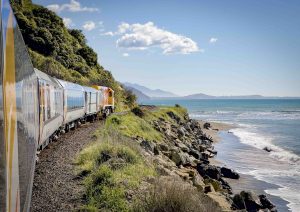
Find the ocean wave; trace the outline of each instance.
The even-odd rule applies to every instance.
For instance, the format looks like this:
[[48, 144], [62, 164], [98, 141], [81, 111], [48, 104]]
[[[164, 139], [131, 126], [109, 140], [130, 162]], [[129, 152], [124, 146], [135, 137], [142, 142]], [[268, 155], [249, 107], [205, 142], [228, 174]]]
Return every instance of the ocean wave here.
[[221, 110], [217, 110], [215, 111], [195, 111], [190, 114], [191, 117], [204, 119], [204, 118], [221, 120], [225, 119], [246, 120], [300, 120], [300, 111], [296, 110], [290, 111], [286, 110], [278, 111], [241, 111]]
[[[265, 192], [271, 195], [280, 197], [281, 198], [289, 202], [287, 206], [292, 210], [290, 211], [300, 211], [300, 199], [299, 186], [295, 184], [288, 182], [291, 180], [298, 181], [296, 180], [300, 179], [300, 174], [299, 169], [295, 168], [297, 169], [281, 170], [273, 170], [269, 169], [253, 170], [245, 174], [253, 175], [256, 179], [267, 182], [272, 183], [279, 186], [279, 188], [265, 190]], [[281, 179], [285, 179], [284, 181]]]
[[284, 187], [276, 189], [271, 189], [265, 190], [265, 192], [271, 195], [278, 196], [285, 200], [289, 202], [287, 205], [290, 209], [292, 211], [296, 212], [300, 211], [300, 205], [299, 201], [300, 197], [300, 194], [298, 190], [292, 190], [291, 188], [287, 187]]
[[281, 161], [286, 161], [290, 163], [291, 164], [295, 164], [299, 165], [300, 163], [300, 158], [299, 156], [280, 147], [273, 144], [272, 143], [272, 138], [253, 132], [248, 131], [244, 128], [236, 128], [231, 130], [232, 133], [239, 138], [242, 143], [253, 146], [254, 147], [263, 150], [264, 148], [268, 148], [272, 151], [267, 154], [271, 157]]

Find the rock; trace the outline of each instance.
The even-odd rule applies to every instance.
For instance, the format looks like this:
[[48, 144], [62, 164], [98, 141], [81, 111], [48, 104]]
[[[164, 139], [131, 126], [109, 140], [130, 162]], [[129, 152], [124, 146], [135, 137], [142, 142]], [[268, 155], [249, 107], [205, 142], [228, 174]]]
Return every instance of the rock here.
[[213, 187], [215, 191], [221, 191], [223, 187], [222, 186], [220, 182], [214, 179], [208, 178], [204, 180], [204, 182], [207, 186], [207, 184], [211, 184]]
[[261, 204], [264, 209], [266, 208], [271, 210], [273, 211], [277, 211], [276, 208], [276, 206], [265, 196], [267, 195], [259, 195], [259, 199]]
[[193, 119], [191, 120], [190, 121], [190, 128], [193, 130], [200, 129], [201, 128], [199, 122]]
[[198, 174], [196, 174], [192, 179], [193, 184], [198, 190], [199, 191], [203, 191], [205, 186], [204, 181], [203, 183], [203, 178]]
[[178, 166], [182, 164], [184, 159], [183, 159], [182, 155], [178, 152], [176, 151], [172, 151], [170, 155], [170, 159]]
[[194, 149], [191, 149], [189, 152], [190, 155], [197, 159], [200, 159], [201, 157], [201, 153], [198, 151]]
[[158, 145], [159, 149], [162, 151], [168, 151], [169, 149], [169, 147], [165, 144], [162, 143]]
[[175, 141], [176, 145], [177, 146], [184, 152], [188, 152], [189, 150], [189, 149], [185, 144], [178, 140]]
[[233, 202], [232, 207], [235, 209], [241, 210], [246, 209], [245, 204], [243, 197], [239, 194], [235, 194], [233, 198]]
[[180, 176], [183, 180], [187, 181], [189, 178], [189, 174], [185, 172], [180, 170], [176, 170], [175, 173]]
[[202, 177], [207, 176], [213, 179], [218, 180], [220, 179], [221, 175], [220, 170], [215, 166], [203, 164], [197, 164], [197, 170]]
[[179, 127], [177, 131], [177, 132], [179, 136], [180, 137], [184, 137], [185, 135], [185, 129], [183, 127]]
[[231, 169], [225, 168], [227, 167], [222, 167], [221, 169], [221, 173], [224, 177], [232, 179], [239, 179], [240, 175], [239, 177], [239, 174]]
[[198, 150], [201, 152], [203, 152], [208, 148], [204, 145], [199, 145]]
[[213, 188], [212, 184], [208, 183], [210, 184], [205, 185], [204, 189], [204, 193], [215, 192], [214, 188]]
[[268, 152], [274, 151], [269, 147], [264, 147], [263, 150], [267, 151]]
[[204, 123], [203, 127], [206, 129], [210, 129], [211, 128], [211, 124], [207, 122], [205, 123]]
[[158, 165], [156, 168], [157, 173], [160, 175], [167, 176], [171, 175], [171, 171], [163, 166], [162, 165]]
[[153, 150], [154, 155], [159, 155], [159, 150], [157, 146], [155, 146]]
[[232, 194], [232, 189], [228, 182], [221, 178], [220, 177], [219, 181], [221, 184], [223, 188], [223, 189], [228, 190], [226, 191], [230, 194]]
[[140, 144], [145, 150], [149, 152], [153, 152], [154, 150], [155, 145], [151, 142], [147, 140], [143, 140]]
[[170, 111], [166, 113], [168, 114], [167, 115], [171, 118], [175, 120], [177, 121], [175, 122], [180, 122], [180, 117], [175, 114], [174, 112]]
[[248, 211], [257, 211], [261, 209], [262, 207], [262, 206], [260, 202], [258, 197], [254, 194], [251, 192], [243, 191], [239, 194], [242, 196], [245, 203], [246, 209]]

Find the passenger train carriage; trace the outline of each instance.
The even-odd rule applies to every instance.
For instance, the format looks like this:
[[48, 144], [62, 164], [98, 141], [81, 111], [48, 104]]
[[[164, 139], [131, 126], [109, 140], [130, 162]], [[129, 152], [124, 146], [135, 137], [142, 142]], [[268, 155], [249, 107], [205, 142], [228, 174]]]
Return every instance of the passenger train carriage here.
[[88, 120], [94, 120], [98, 117], [105, 117], [114, 111], [114, 91], [110, 88], [97, 85], [90, 87], [84, 87], [80, 85], [54, 78], [38, 70], [33, 68], [28, 52], [17, 24], [8, 0], [0, 0], [0, 114], [0, 211], [29, 211], [36, 156], [37, 151], [46, 147], [50, 142], [54, 140], [62, 133], [68, 131], [73, 128]]

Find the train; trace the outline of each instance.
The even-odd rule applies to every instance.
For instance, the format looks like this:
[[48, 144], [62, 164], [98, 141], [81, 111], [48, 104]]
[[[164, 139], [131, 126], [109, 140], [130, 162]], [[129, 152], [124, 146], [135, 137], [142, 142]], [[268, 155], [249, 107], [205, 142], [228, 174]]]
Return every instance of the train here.
[[103, 86], [94, 85], [90, 87], [84, 86], [74, 83], [54, 78], [34, 68], [34, 72], [37, 77], [38, 84], [37, 89], [38, 89], [39, 119], [39, 135], [38, 150], [42, 150], [51, 142], [56, 140], [61, 133], [69, 132], [71, 129], [75, 129], [83, 123], [87, 121], [93, 121], [98, 118], [105, 117], [114, 112], [114, 92], [111, 88]]
[[41, 71], [33, 67], [28, 51], [9, 2], [9, 0], [0, 0], [0, 73], [0, 211], [29, 211], [36, 160], [36, 154], [43, 149], [51, 142], [56, 140], [60, 134], [65, 133], [73, 129], [88, 121], [94, 121], [100, 117], [105, 117], [114, 112], [115, 108], [114, 99], [114, 90], [108, 87], [98, 85], [94, 85], [89, 87], [66, 81], [52, 77]]

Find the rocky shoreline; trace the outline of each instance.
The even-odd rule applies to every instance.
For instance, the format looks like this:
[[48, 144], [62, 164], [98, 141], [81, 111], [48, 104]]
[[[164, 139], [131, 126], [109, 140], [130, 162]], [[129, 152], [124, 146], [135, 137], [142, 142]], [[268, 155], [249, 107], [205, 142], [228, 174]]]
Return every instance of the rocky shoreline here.
[[214, 143], [218, 142], [218, 132], [222, 130], [228, 130], [233, 127], [219, 123], [212, 123], [190, 119], [186, 113], [183, 119], [170, 110], [167, 114], [172, 121], [161, 117], [157, 120], [153, 120], [152, 124], [156, 130], [162, 134], [165, 138], [164, 142], [149, 141], [137, 136], [136, 139], [152, 159], [157, 168], [158, 173], [163, 176], [178, 176], [184, 181], [196, 187], [198, 190], [203, 192], [215, 202], [220, 207], [222, 211], [238, 210], [255, 211], [277, 211], [276, 206], [270, 202], [265, 195], [257, 195], [249, 191], [243, 191], [238, 194], [233, 194], [232, 189], [226, 179], [238, 180], [240, 176], [237, 172], [229, 168], [220, 166], [213, 162], [213, 158], [217, 153], [214, 148]]

